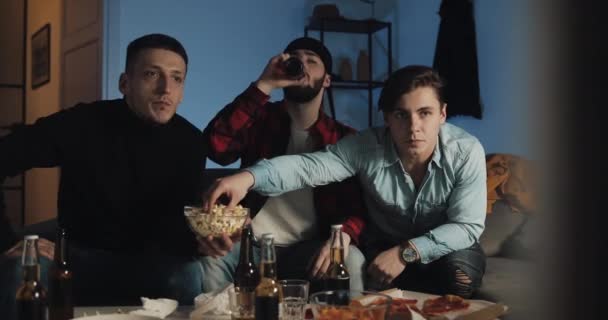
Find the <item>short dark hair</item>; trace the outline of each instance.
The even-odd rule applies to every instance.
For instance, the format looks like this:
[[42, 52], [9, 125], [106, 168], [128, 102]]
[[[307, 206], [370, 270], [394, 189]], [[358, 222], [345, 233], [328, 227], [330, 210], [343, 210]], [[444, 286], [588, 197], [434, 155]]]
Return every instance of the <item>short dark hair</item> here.
[[444, 82], [436, 71], [430, 67], [418, 65], [411, 65], [402, 68], [392, 73], [386, 81], [380, 95], [378, 103], [379, 110], [386, 112], [390, 112], [394, 110], [398, 101], [402, 95], [409, 93], [420, 87], [429, 87], [433, 88], [442, 107], [445, 102], [444, 91]]
[[182, 57], [187, 67], [188, 63], [188, 57], [185, 49], [179, 41], [172, 37], [164, 34], [149, 34], [140, 37], [130, 42], [127, 48], [127, 56], [126, 60], [125, 71], [128, 72], [135, 62], [139, 53], [146, 49], [165, 49], [174, 52]]

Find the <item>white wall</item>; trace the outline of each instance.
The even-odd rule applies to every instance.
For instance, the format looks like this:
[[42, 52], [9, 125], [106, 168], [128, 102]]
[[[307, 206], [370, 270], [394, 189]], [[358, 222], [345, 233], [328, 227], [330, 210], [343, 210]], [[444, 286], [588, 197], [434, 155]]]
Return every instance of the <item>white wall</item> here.
[[[526, 32], [530, 19], [526, 11], [526, 2], [521, 0], [503, 0], [481, 1], [474, 1], [481, 100], [484, 107], [482, 120], [461, 116], [452, 118], [448, 121], [462, 127], [480, 139], [487, 153], [500, 152], [531, 156], [526, 143], [528, 135], [527, 111], [525, 86], [526, 80], [526, 55], [528, 50]], [[437, 0], [419, 1], [407, 0], [399, 2], [398, 21], [398, 56], [400, 65], [415, 64], [432, 65], [440, 19], [438, 13], [441, 1]]]
[[[24, 49], [24, 21], [25, 17], [24, 10], [24, 1], [16, 0], [0, 1], [0, 49], [0, 85], [0, 138], [10, 132], [5, 127], [15, 123], [23, 123], [23, 95], [25, 90], [23, 86]], [[4, 196], [6, 208], [6, 215], [13, 226], [18, 227], [22, 226], [22, 181], [21, 174], [0, 182], [0, 191]], [[5, 186], [12, 189], [4, 189]]]
[[[241, 0], [207, 1], [180, 0], [179, 5], [162, 0], [106, 0], [106, 57], [104, 79], [104, 98], [120, 97], [117, 87], [118, 77], [124, 68], [126, 46], [133, 39], [146, 33], [161, 32], [174, 36], [184, 44], [190, 57], [190, 61], [184, 101], [178, 112], [202, 129], [215, 114], [258, 77], [270, 57], [282, 51], [290, 40], [303, 35], [305, 25], [314, 5], [327, 1]], [[449, 121], [461, 126], [478, 137], [488, 153], [505, 152], [527, 156], [527, 134], [525, 91], [520, 84], [524, 83], [526, 46], [524, 34], [530, 18], [525, 14], [525, 0], [494, 0], [490, 1], [475, 1], [480, 86], [484, 112], [483, 120], [460, 116]], [[375, 18], [393, 22], [393, 69], [410, 64], [432, 64], [439, 21], [438, 11], [441, 0], [384, 0], [375, 4]], [[367, 127], [367, 99], [363, 92], [336, 92], [336, 104], [339, 120], [360, 129]], [[359, 48], [365, 46], [365, 37], [357, 38], [341, 35], [328, 35], [325, 40], [334, 56], [334, 66], [339, 57], [349, 56], [354, 66]], [[334, 1], [344, 17], [359, 19], [371, 17], [371, 7], [358, 0]], [[374, 38], [375, 68], [380, 71], [374, 74], [374, 78], [384, 78], [381, 54], [386, 46], [386, 34], [378, 33]], [[381, 124], [380, 114], [374, 110], [374, 123]], [[282, 93], [277, 90], [272, 99], [281, 99]], [[375, 107], [379, 89], [374, 96]]]
[[[50, 22], [51, 28], [50, 57], [50, 81], [46, 84], [33, 90], [31, 88], [31, 58], [27, 57], [26, 62], [27, 67], [26, 96], [26, 121], [29, 125], [41, 117], [47, 116], [60, 110], [60, 87], [61, 25], [61, 0], [28, 0], [28, 32], [30, 36], [46, 24]], [[38, 168], [27, 171], [26, 176], [26, 190], [25, 225], [50, 219], [57, 215], [57, 203], [59, 172], [59, 168], [51, 168], [47, 169]], [[25, 52], [31, 53], [31, 40]]]

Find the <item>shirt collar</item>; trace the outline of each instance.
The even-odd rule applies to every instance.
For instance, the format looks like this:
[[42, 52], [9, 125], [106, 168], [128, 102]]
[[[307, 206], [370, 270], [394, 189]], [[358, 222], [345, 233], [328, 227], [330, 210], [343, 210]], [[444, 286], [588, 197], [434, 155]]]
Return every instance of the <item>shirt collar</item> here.
[[431, 161], [433, 163], [439, 167], [440, 168], [442, 168], [441, 161], [442, 155], [441, 148], [441, 140], [438, 136]]
[[388, 127], [385, 127], [384, 133], [385, 155], [384, 157], [385, 161], [385, 165], [383, 166], [387, 167], [392, 165], [400, 161], [397, 151], [396, 151], [394, 142], [391, 136], [390, 131]]

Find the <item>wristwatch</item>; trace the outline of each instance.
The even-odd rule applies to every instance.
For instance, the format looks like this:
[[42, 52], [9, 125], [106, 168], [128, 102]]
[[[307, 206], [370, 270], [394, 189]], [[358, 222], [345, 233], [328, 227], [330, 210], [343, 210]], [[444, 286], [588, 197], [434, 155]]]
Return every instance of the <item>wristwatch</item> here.
[[411, 246], [406, 246], [401, 252], [401, 256], [404, 261], [409, 264], [409, 263], [413, 263], [417, 261], [418, 254], [417, 253]]

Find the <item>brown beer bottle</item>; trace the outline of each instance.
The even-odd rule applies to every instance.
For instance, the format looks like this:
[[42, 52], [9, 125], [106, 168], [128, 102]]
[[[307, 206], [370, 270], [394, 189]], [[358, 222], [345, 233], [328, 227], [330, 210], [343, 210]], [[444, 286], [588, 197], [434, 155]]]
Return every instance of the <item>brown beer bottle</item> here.
[[285, 72], [287, 76], [293, 79], [298, 79], [304, 76], [304, 66], [300, 59], [296, 57], [290, 57], [283, 63], [283, 67]]
[[53, 263], [50, 269], [49, 276], [49, 320], [65, 320], [74, 318], [74, 309], [72, 287], [72, 279], [73, 275], [69, 263], [69, 259], [67, 233], [64, 228], [58, 228], [54, 259]]
[[38, 250], [38, 235], [28, 235], [24, 237], [22, 258], [23, 278], [23, 283], [18, 289], [16, 293], [17, 317], [18, 320], [48, 320], [47, 299], [47, 292], [40, 282], [40, 268]]
[[255, 290], [255, 319], [274, 320], [278, 320], [279, 314], [279, 289], [277, 281], [276, 258], [274, 246], [274, 238], [272, 234], [268, 233], [262, 235], [260, 272], [261, 278], [259, 283]]
[[341, 229], [342, 225], [338, 224], [331, 226], [332, 230], [330, 244], [330, 264], [326, 273], [325, 284], [326, 290], [350, 290], [350, 276], [345, 265], [344, 248]]
[[[243, 228], [241, 239], [239, 261], [235, 271], [234, 283], [235, 291], [239, 292], [238, 299], [240, 305], [247, 305], [247, 309], [249, 310], [254, 309], [250, 302], [254, 301], [256, 287], [259, 283], [260, 279], [259, 271], [256, 266], [253, 259], [253, 232], [250, 225]], [[250, 305], [253, 308], [249, 308]]]

